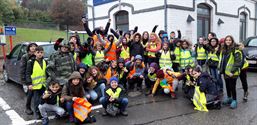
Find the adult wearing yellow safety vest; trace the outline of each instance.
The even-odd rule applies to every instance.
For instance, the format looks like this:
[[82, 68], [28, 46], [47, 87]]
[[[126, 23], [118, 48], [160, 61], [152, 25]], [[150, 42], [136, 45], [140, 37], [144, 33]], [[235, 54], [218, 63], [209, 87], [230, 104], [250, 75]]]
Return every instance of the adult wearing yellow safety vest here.
[[40, 99], [45, 90], [46, 84], [46, 78], [47, 78], [46, 74], [46, 70], [47, 64], [45, 60], [43, 59], [44, 51], [42, 47], [40, 46], [38, 46], [35, 50], [35, 58], [30, 59], [27, 64], [26, 73], [26, 81], [29, 85], [29, 89], [33, 91], [34, 107], [34, 113], [37, 119], [41, 118], [41, 116], [38, 108], [40, 101]]
[[189, 42], [187, 40], [183, 40], [185, 41], [182, 41], [182, 46], [180, 54], [180, 64], [182, 71], [184, 71], [186, 66], [190, 65], [193, 66], [194, 66], [193, 58], [192, 56], [192, 52], [189, 48]]
[[219, 65], [220, 70], [224, 75], [225, 80], [226, 84], [227, 94], [227, 98], [222, 102], [226, 105], [231, 105], [229, 106], [233, 109], [237, 107], [236, 87], [236, 82], [241, 70], [242, 58], [242, 53], [239, 49], [235, 48], [235, 43], [233, 37], [229, 35], [225, 37], [225, 44], [223, 49], [222, 50], [220, 56], [221, 54]]
[[198, 43], [195, 45], [195, 49], [196, 57], [198, 65], [203, 66], [205, 64], [207, 57], [207, 52], [206, 52], [204, 44], [203, 44], [205, 40], [205, 38], [201, 37], [198, 39]]
[[248, 91], [247, 76], [247, 71], [249, 64], [246, 59], [246, 56], [242, 50], [244, 49], [244, 46], [241, 42], [238, 46], [238, 47], [242, 53], [243, 57], [243, 59], [241, 67], [241, 71], [239, 77], [240, 77], [240, 81], [241, 81], [244, 92], [244, 95], [243, 100], [246, 101], [248, 100], [248, 96], [249, 92]]
[[220, 58], [219, 59], [220, 54], [220, 50], [219, 41], [217, 38], [211, 38], [210, 41], [208, 48], [208, 53], [207, 66], [209, 67], [210, 73], [214, 79], [215, 78], [217, 81], [217, 85], [220, 92], [223, 93], [223, 82], [221, 76], [221, 75], [218, 70], [218, 65]]

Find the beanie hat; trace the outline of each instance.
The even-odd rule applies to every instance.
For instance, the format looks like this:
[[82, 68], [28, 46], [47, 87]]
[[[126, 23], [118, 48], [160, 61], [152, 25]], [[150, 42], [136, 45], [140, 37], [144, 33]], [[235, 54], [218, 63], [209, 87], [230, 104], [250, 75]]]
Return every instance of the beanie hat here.
[[111, 77], [110, 80], [110, 84], [112, 81], [116, 81], [118, 84], [118, 78], [116, 77]]
[[142, 56], [140, 55], [136, 55], [135, 58], [135, 60], [140, 59], [138, 60], [142, 60]]
[[159, 70], [159, 72], [158, 70], [156, 74], [157, 78], [164, 78], [164, 74], [163, 70]]
[[150, 67], [153, 67], [155, 70], [156, 72], [158, 70], [158, 66], [157, 63], [153, 62], [150, 64]]

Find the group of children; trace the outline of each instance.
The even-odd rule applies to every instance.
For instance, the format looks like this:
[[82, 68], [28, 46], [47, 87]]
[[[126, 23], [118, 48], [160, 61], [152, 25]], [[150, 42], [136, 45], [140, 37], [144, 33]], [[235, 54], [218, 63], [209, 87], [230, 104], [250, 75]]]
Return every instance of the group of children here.
[[[28, 85], [29, 89], [28, 98], [26, 106], [26, 113], [31, 114], [30, 102], [33, 95], [34, 101], [34, 112], [40, 119], [39, 115], [43, 117], [43, 124], [48, 124], [47, 112], [52, 111], [56, 112], [58, 117], [63, 116], [66, 110], [69, 115], [70, 122], [77, 122], [77, 118], [73, 116], [78, 109], [74, 109], [74, 103], [79, 97], [93, 104], [100, 102], [104, 109], [103, 116], [108, 114], [115, 115], [118, 113], [127, 117], [128, 114], [126, 110], [128, 103], [127, 93], [137, 91], [146, 93], [144, 95], [154, 96], [158, 90], [165, 94], [170, 95], [173, 99], [177, 98], [176, 93], [179, 83], [183, 83], [182, 87], [185, 94], [192, 102], [198, 101], [195, 95], [197, 85], [201, 93], [204, 93], [208, 105], [210, 102], [211, 107], [220, 108], [221, 102], [221, 96], [223, 93], [223, 81], [221, 76], [224, 75], [227, 93], [227, 97], [223, 100], [223, 104], [228, 105], [232, 108], [237, 108], [236, 87], [236, 81], [239, 75], [244, 87], [244, 100], [247, 100], [248, 90], [247, 91], [246, 70], [248, 66], [243, 53], [241, 45], [237, 45], [232, 36], [227, 36], [219, 42], [214, 33], [209, 33], [208, 38], [200, 37], [196, 45], [193, 46], [189, 41], [181, 38], [180, 32], [178, 29], [178, 38], [175, 38], [175, 32], [170, 32], [170, 40], [166, 31], [160, 31], [158, 35], [155, 33], [157, 26], [154, 27], [151, 33], [145, 31], [142, 35], [137, 32], [138, 26], [133, 30], [126, 32], [110, 30], [112, 35], [108, 34], [110, 23], [110, 19], [105, 28], [97, 28], [92, 31], [89, 28], [87, 22], [83, 18], [82, 22], [89, 37], [82, 45], [78, 36], [71, 36], [68, 42], [59, 38], [54, 45], [57, 52], [50, 56], [48, 62], [43, 59], [44, 49], [32, 42], [28, 47], [28, 53], [22, 57], [23, 69], [21, 74], [23, 83]], [[142, 83], [147, 87], [143, 90]]]

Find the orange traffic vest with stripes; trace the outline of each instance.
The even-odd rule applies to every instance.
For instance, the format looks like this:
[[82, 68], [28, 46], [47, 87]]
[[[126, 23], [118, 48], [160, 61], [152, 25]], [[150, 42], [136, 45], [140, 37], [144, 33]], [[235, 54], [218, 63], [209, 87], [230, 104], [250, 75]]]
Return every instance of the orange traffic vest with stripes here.
[[77, 98], [74, 102], [73, 104], [74, 116], [82, 122], [87, 118], [89, 113], [91, 112], [91, 108], [92, 106], [86, 99], [82, 98]]
[[[116, 75], [118, 76], [117, 71], [114, 70], [114, 71], [112, 72], [112, 68], [110, 67], [107, 70], [105, 77], [107, 79], [107, 81], [109, 81], [111, 77]], [[108, 83], [109, 83], [109, 82]]]
[[[150, 49], [156, 49], [157, 47], [157, 43], [153, 42], [148, 43], [150, 44]], [[156, 57], [155, 54], [155, 52], [150, 52], [149, 50], [148, 55], [150, 57]]]
[[[129, 73], [128, 78], [130, 78], [131, 79], [136, 72], [136, 68], [134, 64], [133, 68]], [[143, 62], [142, 61], [142, 66], [144, 69], [145, 66]]]
[[[106, 53], [105, 58], [106, 59], [108, 59], [110, 61], [116, 60], [116, 48], [117, 48], [115, 43], [113, 43], [109, 51]], [[107, 43], [105, 47], [107, 49], [110, 44], [111, 43]]]

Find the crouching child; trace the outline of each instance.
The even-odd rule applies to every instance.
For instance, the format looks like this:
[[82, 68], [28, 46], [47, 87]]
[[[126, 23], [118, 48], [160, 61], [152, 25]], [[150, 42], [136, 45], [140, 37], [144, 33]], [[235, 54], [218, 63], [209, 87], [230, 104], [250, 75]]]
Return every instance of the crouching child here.
[[57, 117], [62, 117], [65, 112], [65, 110], [64, 109], [60, 107], [60, 101], [61, 91], [61, 87], [59, 83], [55, 81], [51, 81], [53, 82], [50, 82], [48, 89], [44, 92], [42, 98], [41, 97], [42, 102], [38, 107], [42, 117], [42, 124], [44, 125], [48, 125], [49, 120], [48, 117], [47, 112], [55, 112], [57, 115]]
[[127, 116], [128, 114], [126, 110], [126, 108], [128, 104], [128, 100], [125, 96], [124, 98], [124, 88], [120, 85], [118, 83], [118, 78], [114, 77], [113, 76], [110, 80], [110, 84], [106, 87], [105, 92], [106, 92], [105, 97], [101, 97], [100, 99], [100, 103], [103, 105], [104, 109], [103, 115], [105, 115], [109, 114], [113, 116], [117, 116], [115, 115], [120, 112], [122, 116]]
[[159, 86], [162, 88], [165, 94], [170, 94], [172, 99], [176, 99], [177, 98], [175, 93], [175, 89], [176, 89], [178, 85], [178, 82], [177, 77], [181, 74], [179, 73], [172, 72], [169, 70], [160, 70], [156, 73], [157, 75], [157, 79], [152, 90], [152, 92], [151, 96], [154, 96]]

